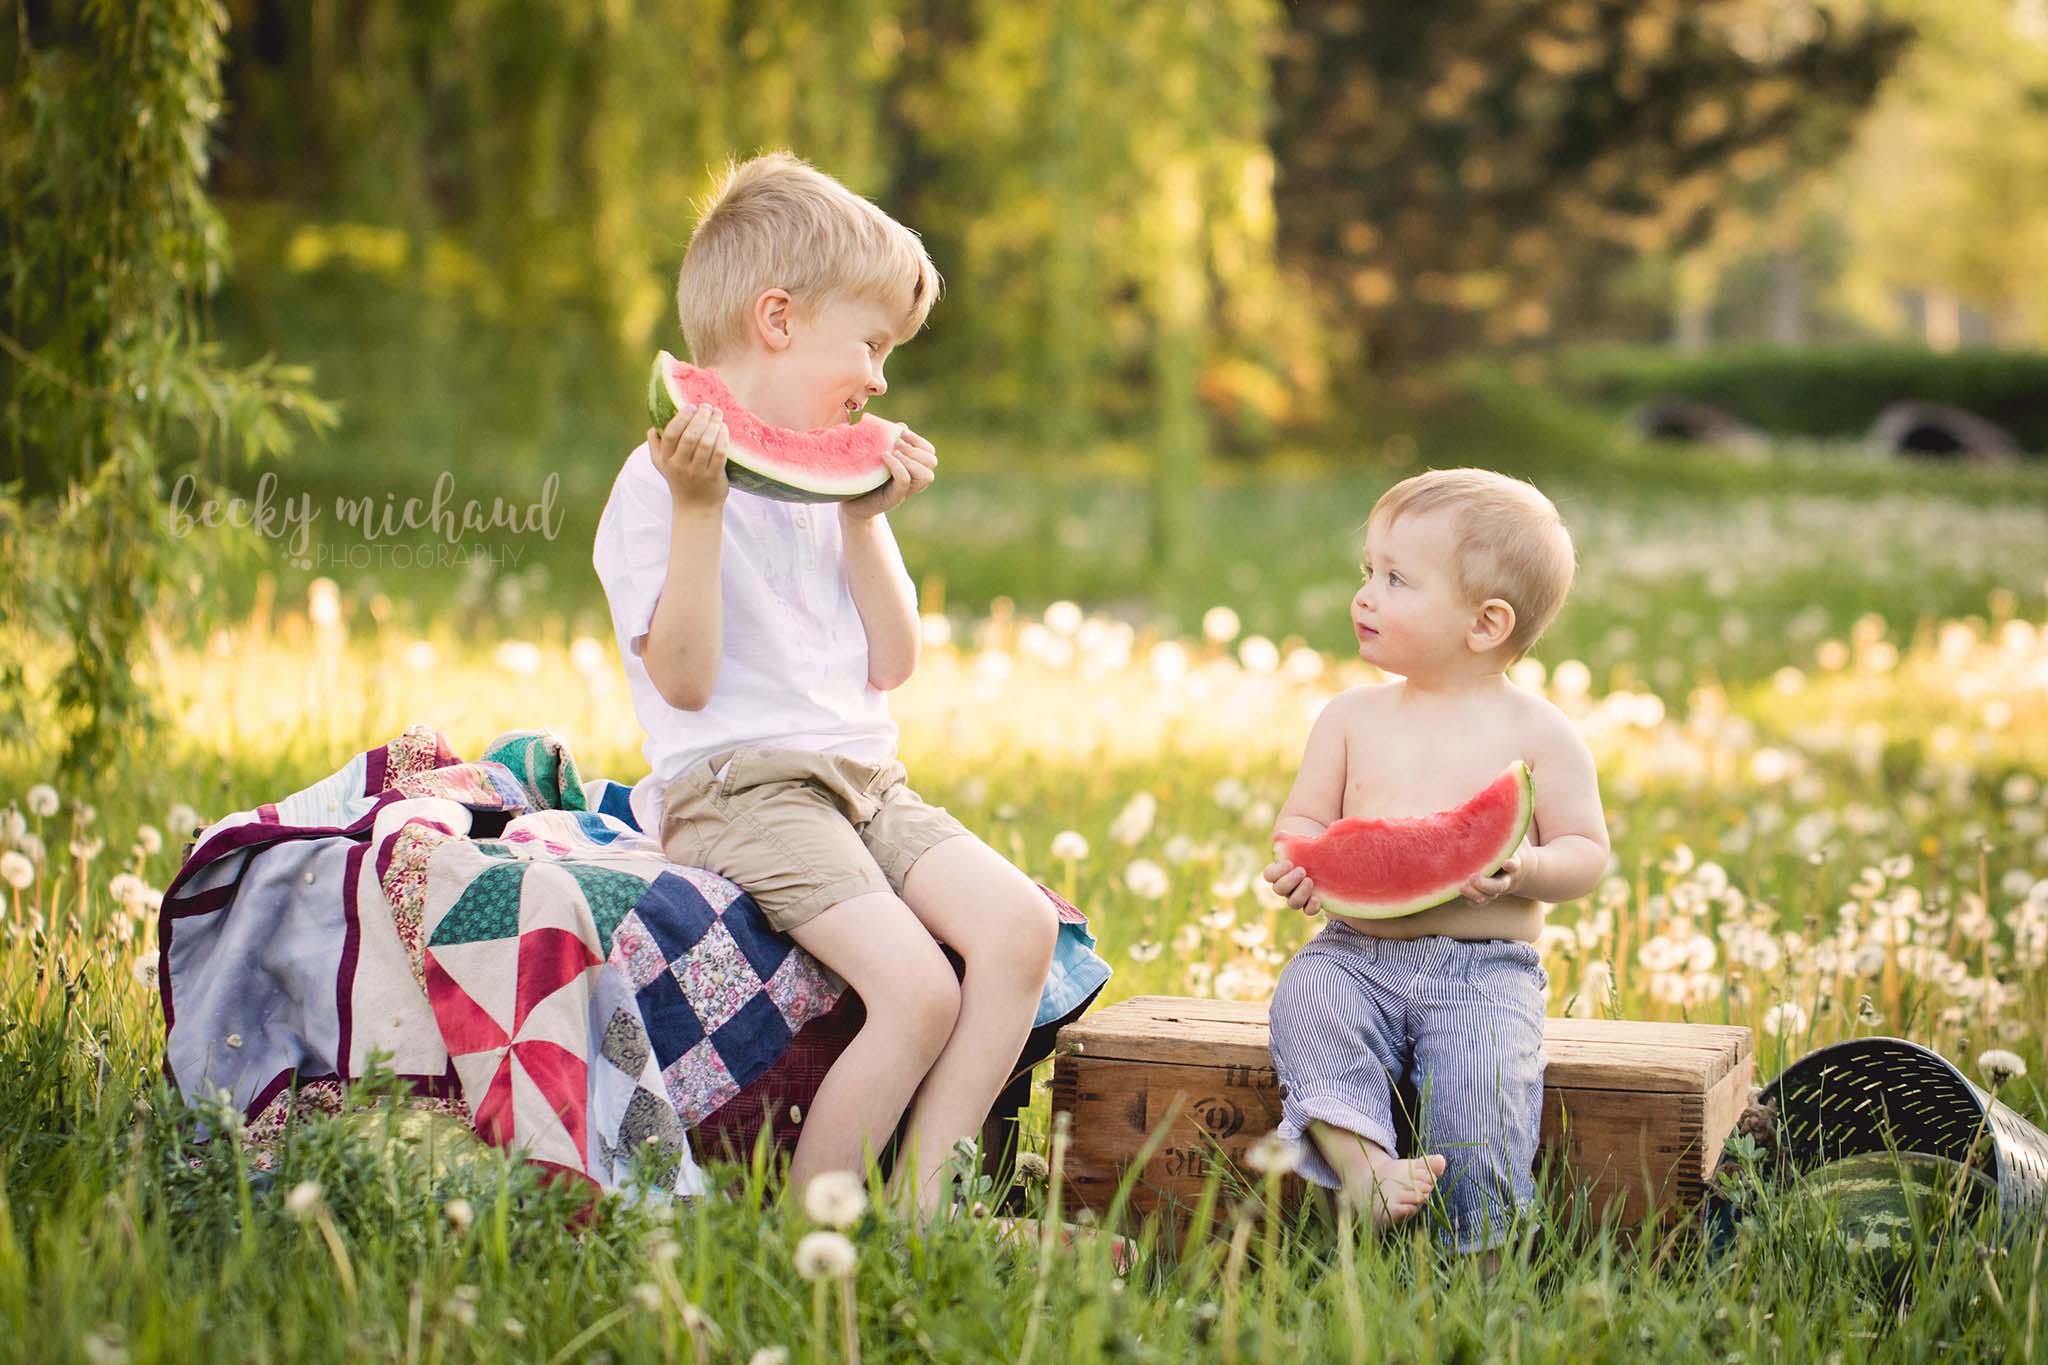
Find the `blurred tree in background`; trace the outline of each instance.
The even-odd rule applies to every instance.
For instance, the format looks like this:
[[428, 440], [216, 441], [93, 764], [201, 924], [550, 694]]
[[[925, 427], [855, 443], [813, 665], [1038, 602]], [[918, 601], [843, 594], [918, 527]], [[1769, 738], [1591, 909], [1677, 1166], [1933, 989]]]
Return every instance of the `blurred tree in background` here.
[[1798, 177], [1838, 147], [1908, 38], [1906, 28], [1837, 0], [1819, 7], [1768, 0], [1467, 0], [1424, 8], [1382, 0], [1107, 0], [1030, 5], [940, 0], [709, 0], [683, 6], [644, 0], [232, 0], [228, 143], [217, 178], [248, 260], [233, 300], [236, 323], [266, 347], [309, 345], [377, 449], [530, 451], [630, 437], [639, 364], [654, 345], [676, 346], [671, 283], [699, 201], [727, 159], [788, 146], [925, 233], [950, 287], [925, 340], [905, 353], [893, 409], [913, 419], [999, 426], [1059, 450], [1118, 435], [1143, 441], [1156, 469], [1155, 564], [1168, 569], [1206, 451], [1256, 448], [1325, 414], [1333, 374], [1400, 371], [1464, 347], [1570, 335], [1590, 282], [1621, 262], [1696, 242], [1745, 184]]
[[[381, 274], [397, 291], [450, 304], [415, 330], [452, 373], [479, 362], [475, 321], [530, 379], [491, 420], [531, 432], [578, 330], [609, 337], [622, 369], [671, 332], [669, 288], [698, 200], [726, 158], [788, 145], [925, 232], [952, 290], [906, 370], [977, 377], [944, 393], [949, 418], [1000, 422], [1068, 446], [1109, 431], [1154, 436], [1171, 464], [1210, 443], [1262, 445], [1275, 426], [1315, 416], [1335, 368], [1399, 369], [1463, 347], [1569, 335], [1590, 282], [1625, 260], [1695, 244], [1748, 185], [1795, 180], [1839, 149], [1909, 39], [1905, 25], [1857, 1], [1475, 0], [1425, 7], [1373, 0], [950, 4], [936, 0], [659, 4], [646, 0], [233, 0], [229, 146], [219, 176], [259, 254], [303, 270], [334, 264]], [[417, 382], [421, 358], [397, 356], [371, 386]]]
[[1421, 7], [1385, 0], [1306, 0], [1291, 7], [1276, 75], [1280, 120], [1274, 134], [1281, 240], [1288, 257], [1314, 271], [1343, 338], [1355, 341], [1375, 369], [1399, 369], [1462, 348], [1570, 336], [1576, 309], [1600, 297], [1590, 282], [1637, 257], [1700, 242], [1748, 186], [1813, 170], [1838, 151], [1910, 39], [1909, 28], [1865, 5], [1778, 0], [1461, 0]]
[[5, 484], [0, 489], [0, 701], [5, 737], [19, 741], [37, 723], [61, 726], [72, 771], [104, 762], [152, 713], [142, 669], [152, 615], [171, 598], [197, 597], [196, 566], [205, 538], [180, 536], [163, 517], [166, 481], [182, 469], [217, 475], [231, 445], [248, 458], [285, 451], [297, 423], [326, 424], [332, 414], [308, 392], [305, 371], [264, 361], [237, 367], [207, 337], [206, 303], [227, 268], [226, 235], [206, 196], [210, 131], [219, 115], [223, 12], [213, 0], [161, 0], [137, 6], [64, 1], [0, 9], [0, 68], [8, 73], [0, 106], [0, 202], [5, 204], [6, 244], [0, 256], [0, 412], [5, 412]]
[[[1841, 280], [1844, 310], [1874, 330], [1907, 324], [1938, 350], [1965, 342], [2041, 345], [2048, 336], [2048, 129], [2048, 0], [1897, 0], [1922, 37], [1861, 132], [1829, 202], [1850, 245]], [[1978, 321], [1976, 336], [1964, 335], [1964, 310]]]

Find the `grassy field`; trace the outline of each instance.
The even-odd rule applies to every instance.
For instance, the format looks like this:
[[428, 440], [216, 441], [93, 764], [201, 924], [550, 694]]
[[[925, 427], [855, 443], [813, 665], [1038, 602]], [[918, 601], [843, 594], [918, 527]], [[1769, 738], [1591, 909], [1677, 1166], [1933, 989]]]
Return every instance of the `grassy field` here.
[[[849, 1229], [858, 1264], [844, 1284], [806, 1282], [794, 1254], [814, 1223], [757, 1170], [719, 1169], [720, 1196], [671, 1210], [619, 1203], [579, 1233], [562, 1198], [493, 1156], [437, 1171], [373, 1135], [310, 1124], [261, 1172], [235, 1141], [193, 1142], [205, 1117], [163, 1091], [149, 896], [175, 872], [171, 806], [214, 817], [300, 787], [415, 720], [438, 726], [465, 755], [504, 729], [547, 724], [571, 742], [587, 775], [638, 776], [637, 736], [584, 552], [595, 510], [584, 504], [540, 560], [547, 577], [341, 572], [340, 619], [316, 625], [301, 570], [277, 569], [211, 639], [164, 642], [156, 666], [175, 725], [120, 771], [31, 815], [39, 755], [0, 761], [0, 796], [35, 875], [9, 897], [0, 979], [0, 1358], [748, 1359], [780, 1347], [794, 1360], [844, 1356], [846, 1303], [865, 1359], [1510, 1359], [2039, 1357], [2044, 1225], [1934, 1218], [1892, 1255], [1852, 1254], [1824, 1206], [1764, 1191], [1734, 1244], [1715, 1253], [1694, 1229], [1629, 1245], [1578, 1220], [1557, 1190], [1558, 1228], [1487, 1273], [1418, 1241], [1271, 1217], [1256, 1185], [1224, 1192], [1217, 1237], [1186, 1244], [1150, 1236], [1124, 1275], [1102, 1247], [1005, 1243], [970, 1211], [920, 1232], [871, 1211]], [[2048, 477], [1876, 465], [1811, 449], [1752, 466], [1624, 447], [1580, 413], [1476, 384], [1460, 422], [1434, 421], [1412, 460], [1478, 459], [1538, 476], [1580, 533], [1583, 567], [1572, 606], [1518, 677], [1574, 714], [1600, 760], [1616, 859], [1597, 894], [1554, 912], [1543, 943], [1554, 1012], [1741, 1023], [1757, 1028], [1761, 1077], [1817, 1045], [1856, 1034], [1899, 1034], [1937, 1047], [1974, 1075], [1985, 1048], [2011, 1049], [2031, 1068], [2000, 1094], [2040, 1124], [2048, 984]], [[1135, 469], [1010, 461], [1000, 442], [957, 437], [964, 456], [899, 525], [928, 609], [926, 664], [893, 702], [918, 786], [1089, 911], [1117, 973], [1104, 999], [1158, 991], [1259, 999], [1313, 924], [1265, 897], [1255, 870], [1315, 708], [1368, 673], [1342, 650], [1357, 521], [1409, 451], [1393, 431], [1352, 471], [1326, 458], [1227, 470], [1204, 493], [1206, 533], [1183, 579], [1143, 592], [1142, 487]], [[1029, 1123], [1033, 1143], [1054, 1155], [1042, 1098]]]

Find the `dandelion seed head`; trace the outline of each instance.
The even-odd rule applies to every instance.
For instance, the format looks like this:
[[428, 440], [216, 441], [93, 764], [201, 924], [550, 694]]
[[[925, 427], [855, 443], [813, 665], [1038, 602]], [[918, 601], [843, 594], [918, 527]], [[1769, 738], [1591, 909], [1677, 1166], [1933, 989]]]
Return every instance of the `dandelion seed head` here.
[[9, 850], [0, 856], [0, 876], [9, 886], [18, 890], [28, 888], [35, 879], [35, 866], [28, 856], [17, 850]]
[[857, 1253], [851, 1241], [838, 1231], [820, 1230], [806, 1234], [798, 1243], [793, 1254], [794, 1265], [799, 1275], [807, 1281], [841, 1280], [853, 1275], [857, 1262]]
[[1979, 1054], [1976, 1060], [1978, 1070], [1994, 1091], [2013, 1080], [2027, 1076], [2027, 1064], [2018, 1054], [2004, 1049], [1989, 1049]]
[[285, 1206], [291, 1217], [302, 1222], [314, 1217], [321, 1210], [323, 1199], [323, 1188], [317, 1181], [303, 1180], [294, 1186], [287, 1196]]
[[1245, 1162], [1252, 1170], [1263, 1175], [1288, 1175], [1298, 1170], [1304, 1156], [1298, 1143], [1272, 1131], [1256, 1141], [1246, 1151]]
[[1809, 1022], [1808, 1012], [1796, 1002], [1782, 1001], [1772, 1006], [1764, 1015], [1763, 1026], [1766, 1032], [1774, 1036], [1797, 1036], [1805, 1033]]
[[1170, 889], [1171, 882], [1166, 870], [1155, 861], [1141, 858], [1132, 861], [1125, 870], [1124, 881], [1128, 890], [1146, 900], [1158, 900], [1164, 897]]
[[868, 1207], [867, 1193], [858, 1177], [850, 1171], [829, 1171], [814, 1177], [805, 1188], [804, 1205], [807, 1216], [814, 1222], [830, 1228], [845, 1228], [858, 1221]]

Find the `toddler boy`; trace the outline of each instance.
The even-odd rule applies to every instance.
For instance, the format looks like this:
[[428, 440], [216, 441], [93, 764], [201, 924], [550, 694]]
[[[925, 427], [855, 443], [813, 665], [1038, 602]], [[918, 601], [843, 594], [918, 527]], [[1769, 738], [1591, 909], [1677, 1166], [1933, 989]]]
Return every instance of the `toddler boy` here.
[[[1561, 607], [1574, 572], [1574, 546], [1553, 504], [1530, 484], [1483, 470], [1427, 472], [1398, 483], [1376, 503], [1367, 522], [1363, 584], [1350, 605], [1360, 656], [1395, 678], [1342, 693], [1320, 714], [1274, 833], [1317, 835], [1336, 819], [1422, 817], [1461, 804], [1520, 758], [1532, 769], [1536, 810], [1527, 843], [1493, 875], [1470, 878], [1456, 898], [1407, 917], [1376, 921], [1333, 919], [1283, 970], [1271, 1008], [1271, 1048], [1283, 1092], [1282, 1136], [1306, 1139], [1303, 1174], [1364, 1208], [1385, 1228], [1441, 1196], [1440, 1239], [1460, 1252], [1499, 1246], [1513, 1214], [1534, 1202], [1533, 1164], [1541, 1115], [1546, 977], [1535, 948], [1545, 906], [1590, 892], [1604, 871], [1609, 849], [1592, 756], [1566, 717], [1545, 699], [1508, 682], [1504, 671], [1531, 646]], [[1393, 1104], [1403, 1077], [1418, 1090], [1420, 1158], [1398, 1158]], [[1304, 870], [1280, 858], [1264, 874], [1293, 907], [1316, 914], [1322, 899]]]

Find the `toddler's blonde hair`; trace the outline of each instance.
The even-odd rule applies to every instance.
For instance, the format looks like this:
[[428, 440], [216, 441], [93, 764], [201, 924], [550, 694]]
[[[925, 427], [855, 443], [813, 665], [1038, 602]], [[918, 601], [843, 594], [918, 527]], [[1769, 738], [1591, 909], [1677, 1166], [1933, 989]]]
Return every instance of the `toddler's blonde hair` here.
[[742, 348], [756, 300], [765, 289], [786, 289], [800, 316], [838, 298], [862, 298], [905, 309], [895, 337], [900, 344], [922, 326], [940, 290], [941, 279], [917, 235], [870, 202], [793, 155], [775, 151], [729, 167], [706, 203], [686, 251], [676, 284], [679, 320], [693, 360], [700, 365], [716, 364]]
[[1514, 608], [1516, 621], [1505, 643], [1511, 660], [1518, 659], [1536, 642], [1562, 606], [1574, 576], [1576, 548], [1552, 500], [1527, 482], [1476, 467], [1428, 471], [1401, 481], [1379, 497], [1366, 522], [1390, 524], [1401, 516], [1449, 509], [1453, 515], [1452, 559], [1460, 590], [1473, 605], [1498, 597]]

